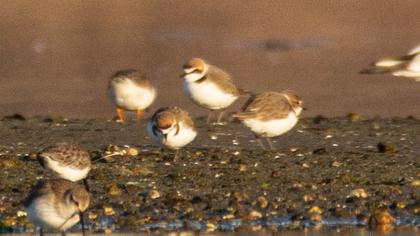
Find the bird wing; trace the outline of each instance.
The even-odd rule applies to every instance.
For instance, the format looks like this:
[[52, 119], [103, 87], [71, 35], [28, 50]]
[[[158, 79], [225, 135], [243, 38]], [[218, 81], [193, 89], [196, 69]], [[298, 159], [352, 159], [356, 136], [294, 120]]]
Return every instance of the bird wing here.
[[218, 86], [222, 88], [227, 92], [233, 95], [239, 96], [241, 93], [240, 91], [233, 82], [233, 81], [230, 75], [221, 69], [215, 66], [209, 65], [209, 67], [208, 72], [205, 78], [213, 82]]
[[79, 146], [72, 144], [61, 143], [54, 146], [47, 147], [38, 155], [45, 158], [47, 157], [57, 162], [62, 165], [66, 166], [77, 167], [90, 165], [90, 156], [88, 152], [80, 148]]
[[234, 114], [234, 117], [237, 117], [239, 119], [256, 119], [265, 121], [268, 120], [286, 118], [292, 110], [292, 108], [289, 102], [285, 96], [280, 93], [274, 92], [269, 92], [254, 96], [253, 96], [247, 101], [241, 112]]

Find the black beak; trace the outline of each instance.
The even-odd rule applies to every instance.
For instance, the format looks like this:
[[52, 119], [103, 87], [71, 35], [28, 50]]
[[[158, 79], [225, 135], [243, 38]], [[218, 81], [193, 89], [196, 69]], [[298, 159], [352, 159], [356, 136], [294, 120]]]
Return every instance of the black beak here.
[[305, 111], [309, 109], [305, 107], [304, 108], [303, 106], [303, 111]]
[[184, 73], [179, 76], [181, 78], [183, 78], [188, 74], [184, 72]]
[[81, 222], [82, 231], [82, 235], [84, 236], [86, 235], [85, 232], [85, 226], [83, 217], [83, 213], [81, 210], [79, 213], [80, 222]]

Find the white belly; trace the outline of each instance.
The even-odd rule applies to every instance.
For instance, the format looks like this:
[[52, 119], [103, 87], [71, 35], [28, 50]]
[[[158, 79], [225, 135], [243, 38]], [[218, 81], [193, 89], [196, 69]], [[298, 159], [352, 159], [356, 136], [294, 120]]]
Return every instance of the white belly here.
[[47, 166], [52, 170], [59, 176], [64, 179], [71, 180], [69, 181], [76, 182], [82, 179], [86, 178], [91, 168], [90, 167], [86, 167], [82, 169], [78, 169], [69, 167], [67, 166], [61, 165], [56, 161], [49, 159], [51, 158], [46, 158], [47, 162]]
[[395, 76], [401, 77], [416, 78], [420, 78], [420, 71], [404, 70], [398, 70], [391, 73]]
[[28, 219], [36, 225], [52, 229], [56, 229], [65, 230], [71, 227], [76, 224], [79, 220], [79, 215], [77, 214], [72, 215], [69, 211], [69, 214], [65, 216], [59, 215], [55, 207], [47, 201], [41, 198], [42, 199], [35, 200], [26, 210], [28, 214]]
[[168, 133], [166, 141], [163, 136], [159, 133], [156, 135], [153, 133], [152, 128], [153, 127], [152, 122], [149, 122], [147, 126], [147, 130], [149, 135], [152, 139], [155, 142], [168, 148], [173, 149], [178, 149], [188, 144], [195, 139], [197, 133], [195, 130], [188, 128], [182, 127], [182, 123], [180, 128], [178, 134], [175, 135], [175, 131], [172, 131]]
[[273, 137], [281, 135], [291, 130], [297, 123], [298, 119], [294, 113], [290, 113], [288, 117], [283, 119], [279, 119], [266, 121], [262, 121], [255, 119], [248, 119], [241, 121], [243, 122], [245, 126], [249, 127], [254, 133], [260, 136], [269, 137]]
[[111, 100], [114, 103], [118, 106], [127, 110], [134, 111], [138, 109], [143, 110], [150, 106], [156, 98], [156, 90], [154, 89], [150, 90], [142, 88], [136, 85], [130, 81], [125, 82], [116, 84], [107, 91]]
[[204, 81], [200, 83], [193, 82], [189, 82], [184, 79], [184, 90], [187, 96], [191, 98], [194, 102], [208, 109], [215, 110], [222, 109], [226, 108], [232, 104], [238, 97], [232, 94], [226, 93], [221, 90], [216, 86], [209, 82]]

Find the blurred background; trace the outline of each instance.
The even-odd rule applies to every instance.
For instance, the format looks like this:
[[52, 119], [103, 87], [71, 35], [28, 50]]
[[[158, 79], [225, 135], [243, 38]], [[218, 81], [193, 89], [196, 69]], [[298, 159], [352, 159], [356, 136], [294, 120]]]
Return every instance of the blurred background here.
[[[403, 54], [420, 42], [420, 23], [418, 19], [420, 0], [395, 1], [375, 0], [306, 1], [286, 0], [260, 1], [251, 0], [165, 1], [152, 0], [130, 1], [115, 0], [99, 1], [75, 0], [68, 1], [44, 0], [1, 0], [0, 17], [0, 116], [18, 113], [29, 116], [36, 115], [60, 115], [73, 118], [100, 117], [113, 118], [114, 111], [105, 94], [109, 76], [118, 69], [135, 68], [145, 72], [159, 90], [159, 95], [151, 110], [161, 106], [178, 105], [187, 109], [195, 115], [204, 115], [207, 111], [196, 106], [183, 95], [180, 73], [182, 64], [191, 57], [201, 57], [231, 73], [238, 85], [242, 88], [255, 91], [292, 89], [302, 96], [308, 109], [304, 116], [338, 116], [353, 112], [368, 116], [378, 115], [387, 117], [412, 115], [420, 116], [420, 83], [408, 79], [394, 78], [388, 75], [361, 76], [357, 72], [379, 57]], [[241, 106], [243, 99], [230, 109], [234, 110]]]

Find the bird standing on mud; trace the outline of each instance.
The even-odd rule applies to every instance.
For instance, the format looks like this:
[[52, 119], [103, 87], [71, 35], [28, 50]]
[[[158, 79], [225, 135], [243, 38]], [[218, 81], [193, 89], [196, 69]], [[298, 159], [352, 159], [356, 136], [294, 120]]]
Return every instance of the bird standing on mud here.
[[265, 92], [251, 97], [246, 103], [241, 111], [232, 115], [237, 118], [254, 133], [263, 149], [265, 148], [260, 138], [266, 138], [267, 141], [271, 150], [275, 150], [270, 139], [271, 138], [281, 135], [291, 130], [297, 123], [300, 115], [303, 109], [303, 100], [293, 92], [289, 91], [282, 92]]
[[197, 132], [195, 129], [193, 120], [192, 120], [187, 112], [178, 107], [164, 107], [166, 108], [161, 108], [156, 111], [147, 125], [147, 131], [152, 140], [170, 149], [176, 150], [176, 152], [174, 160], [176, 160], [178, 155], [178, 150], [189, 143], [195, 139]]
[[156, 97], [157, 93], [155, 87], [146, 79], [145, 75], [136, 70], [132, 69], [117, 71], [111, 78], [108, 85], [108, 95], [113, 104], [115, 104], [116, 108], [116, 112], [118, 121], [123, 122], [125, 121], [124, 111], [136, 111], [136, 118], [140, 119], [143, 111], [149, 107], [154, 101]]
[[398, 57], [385, 58], [373, 63], [371, 67], [360, 71], [360, 73], [365, 74], [389, 73], [397, 77], [402, 77], [414, 79], [415, 81], [420, 82], [420, 45], [419, 45], [409, 51], [406, 55]]
[[200, 106], [210, 110], [207, 120], [208, 125], [210, 122], [212, 111], [218, 110], [222, 110], [218, 118], [217, 123], [220, 123], [223, 115], [223, 110], [225, 109], [235, 102], [244, 92], [236, 87], [228, 73], [217, 67], [208, 63], [202, 59], [198, 58], [193, 58], [186, 62], [183, 66], [184, 73], [180, 76], [183, 80], [184, 90], [187, 96], [192, 99], [193, 102]]
[[86, 178], [92, 167], [90, 156], [88, 152], [84, 149], [78, 145], [69, 143], [62, 142], [48, 147], [39, 152], [37, 158], [41, 165], [45, 168], [50, 170], [59, 177], [73, 182], [76, 182], [82, 179], [87, 189], [89, 192], [89, 187]]
[[89, 194], [85, 188], [75, 183], [61, 179], [55, 180], [42, 180], [37, 183], [27, 198], [25, 199], [23, 204], [27, 212], [29, 221], [40, 227], [40, 236], [44, 236], [44, 229], [60, 230], [62, 235], [65, 236], [65, 231], [80, 221], [82, 226], [82, 232], [85, 236], [83, 214], [90, 204], [90, 198]]

